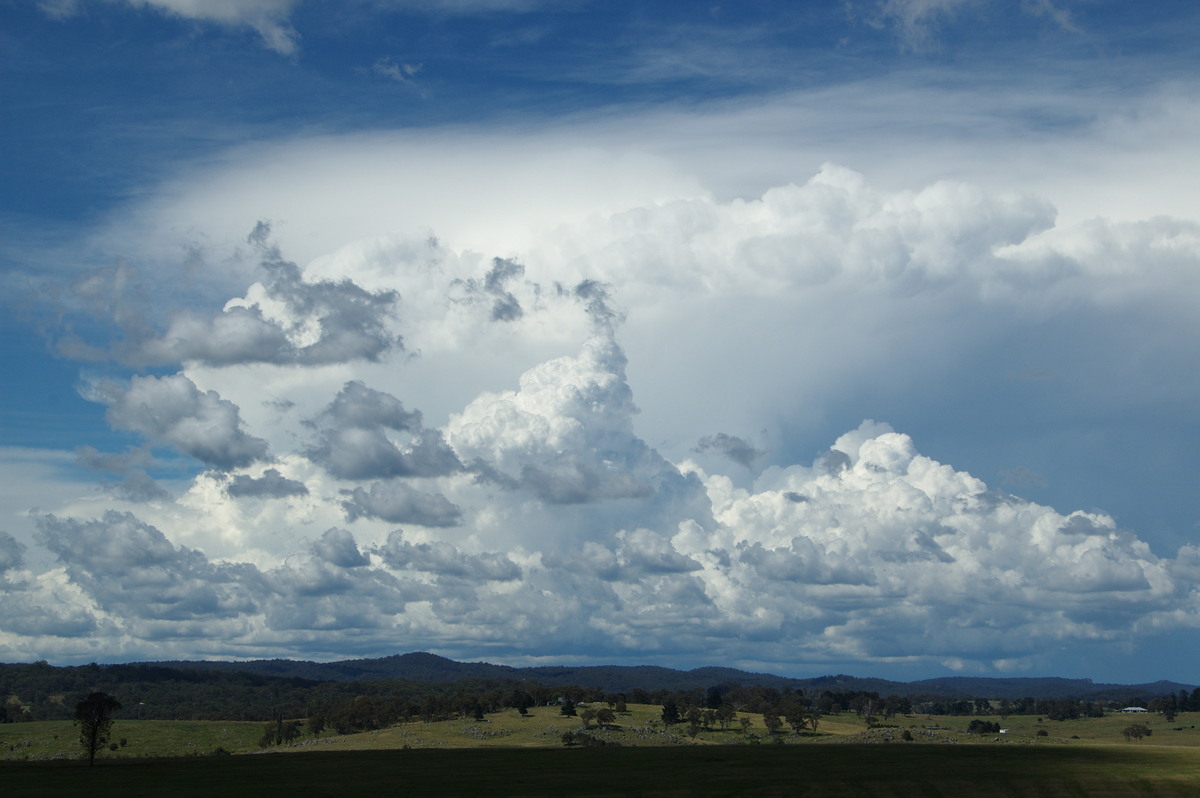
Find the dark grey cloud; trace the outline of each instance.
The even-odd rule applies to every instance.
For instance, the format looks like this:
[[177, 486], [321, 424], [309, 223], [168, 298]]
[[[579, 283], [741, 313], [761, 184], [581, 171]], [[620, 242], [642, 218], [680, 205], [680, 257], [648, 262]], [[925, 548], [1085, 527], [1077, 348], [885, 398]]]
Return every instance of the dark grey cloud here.
[[142, 503], [167, 500], [171, 498], [172, 494], [157, 483], [148, 473], [141, 469], [132, 469], [126, 473], [121, 481], [110, 486], [115, 494], [127, 501], [135, 503]]
[[1098, 536], [1107, 537], [1113, 532], [1110, 526], [1097, 523], [1095, 518], [1076, 512], [1067, 517], [1059, 529], [1061, 533], [1071, 535]]
[[622, 316], [614, 307], [610, 294], [611, 286], [595, 280], [588, 279], [580, 282], [570, 291], [570, 295], [584, 303], [586, 311], [594, 324], [600, 329], [611, 329], [613, 324], [622, 320]]
[[466, 292], [466, 303], [491, 302], [490, 317], [491, 321], [506, 322], [518, 320], [524, 315], [524, 311], [518, 299], [505, 287], [509, 281], [522, 277], [525, 271], [524, 266], [518, 262], [497, 257], [492, 260], [492, 267], [481, 281], [475, 278], [456, 280], [453, 284]]
[[42, 596], [33, 593], [0, 591], [0, 615], [3, 619], [3, 630], [11, 634], [24, 635], [44, 639], [48, 637], [75, 638], [82, 636], [113, 631], [111, 623], [100, 623], [86, 608], [44, 601]]
[[407, 569], [477, 581], [510, 581], [520, 579], [522, 575], [520, 567], [505, 555], [500, 553], [488, 553], [473, 555], [464, 553], [452, 544], [442, 541], [431, 543], [414, 544], [405, 540], [402, 531], [396, 530], [390, 534], [387, 543], [375, 550], [388, 566], [396, 570]]
[[696, 560], [677, 551], [668, 538], [649, 530], [641, 529], [636, 531], [618, 533], [620, 543], [617, 554], [623, 570], [627, 570], [642, 574], [675, 574], [702, 570], [703, 566]]
[[461, 463], [437, 430], [424, 430], [403, 449], [390, 439], [382, 429], [366, 429], [358, 427], [346, 427], [325, 431], [321, 436], [319, 443], [307, 453], [310, 459], [337, 477], [344, 479], [376, 479], [405, 476], [414, 477], [442, 476], [461, 470]]
[[343, 568], [356, 568], [370, 565], [370, 557], [359, 549], [352, 535], [348, 530], [337, 528], [332, 528], [325, 531], [320, 539], [314, 542], [310, 548], [313, 555], [324, 561]]
[[[388, 394], [372, 389], [357, 380], [345, 384], [333, 401], [317, 419], [309, 423], [320, 430], [316, 444], [307, 451], [307, 456], [335, 476], [345, 479], [377, 479], [404, 476], [421, 477], [442, 476], [462, 470], [461, 462], [437, 429], [423, 429], [420, 411], [407, 411], [399, 400]], [[408, 437], [407, 443], [399, 443], [386, 434], [388, 429], [403, 433]]]
[[291, 496], [308, 495], [309, 491], [303, 482], [284, 477], [277, 469], [271, 468], [264, 471], [262, 477], [256, 478], [245, 475], [236, 475], [226, 487], [226, 494], [238, 498], [285, 498]]
[[127, 388], [108, 381], [93, 386], [92, 397], [109, 405], [107, 419], [114, 427], [139, 433], [153, 444], [171, 446], [215, 468], [226, 470], [247, 465], [267, 455], [267, 442], [245, 433], [237, 406], [212, 391], [201, 392], [193, 382], [181, 373], [161, 378], [134, 376]]
[[23, 554], [25, 550], [25, 546], [6, 531], [0, 530], [0, 575], [9, 570], [21, 567], [23, 563]]
[[264, 607], [264, 623], [276, 634], [295, 633], [297, 643], [311, 639], [314, 633], [331, 633], [339, 639], [337, 651], [343, 651], [348, 638], [373, 630], [392, 635], [396, 632], [397, 618], [402, 616], [407, 602], [431, 599], [430, 587], [410, 582], [402, 582], [387, 572], [374, 567], [361, 567], [348, 551], [323, 551], [334, 556], [351, 555], [347, 567], [313, 554], [268, 574], [272, 592]]
[[127, 501], [138, 503], [166, 500], [171, 497], [170, 492], [163, 488], [144, 469], [154, 464], [153, 454], [145, 447], [129, 447], [123, 453], [101, 452], [90, 446], [83, 446], [76, 450], [76, 462], [84, 467], [121, 476], [120, 481], [104, 483], [112, 493]]
[[153, 463], [152, 453], [144, 447], [128, 447], [126, 451], [121, 453], [107, 452], [102, 452], [91, 446], [80, 446], [76, 451], [76, 462], [80, 465], [93, 470], [102, 471], [115, 474], [125, 474], [134, 467], [143, 468], [150, 467]]
[[493, 267], [485, 278], [484, 289], [495, 297], [492, 308], [491, 317], [493, 321], [513, 321], [522, 317], [523, 311], [516, 297], [505, 289], [505, 284], [508, 280], [523, 276], [525, 268], [520, 263], [495, 257]]
[[551, 461], [537, 465], [527, 464], [523, 467], [517, 486], [530, 491], [549, 504], [581, 504], [611, 499], [644, 498], [653, 494], [653, 488], [632, 474], [622, 470], [597, 467], [586, 457], [571, 453], [562, 453]]
[[700, 439], [695, 450], [699, 452], [713, 452], [718, 453], [749, 469], [753, 469], [755, 463], [764, 455], [763, 451], [756, 448], [745, 439], [724, 433], [719, 433], [715, 435], [706, 436]]
[[363, 360], [377, 362], [393, 351], [403, 350], [402, 338], [388, 329], [400, 299], [397, 291], [368, 291], [349, 279], [308, 281], [297, 264], [284, 260], [277, 247], [267, 242], [270, 229], [261, 223], [248, 240], [259, 250], [262, 279], [250, 288], [245, 297], [226, 302], [223, 310], [211, 316], [181, 309], [164, 322], [135, 268], [125, 266], [97, 271], [75, 281], [65, 296], [54, 301], [65, 310], [82, 312], [111, 326], [116, 332], [110, 345], [97, 344], [94, 330], [85, 340], [68, 324], [58, 337], [57, 347], [63, 354], [78, 360], [114, 360], [140, 366], [196, 362], [219, 366], [249, 363], [289, 364], [315, 366]]
[[319, 338], [313, 343], [286, 351], [286, 361], [307, 365], [319, 365], [357, 360], [378, 361], [389, 352], [403, 348], [402, 339], [388, 330], [386, 322], [400, 298], [395, 291], [368, 292], [348, 279], [339, 282], [323, 281], [312, 283], [305, 282], [301, 271], [296, 264], [277, 259], [264, 262], [263, 267], [267, 273], [266, 289], [270, 297], [284, 302], [295, 319], [293, 331], [314, 321], [320, 329]]
[[265, 318], [260, 307], [234, 306], [211, 318], [199, 317], [188, 311], [183, 311], [174, 316], [165, 334], [144, 341], [138, 350], [124, 352], [123, 361], [152, 364], [198, 361], [212, 365], [228, 365], [240, 363], [287, 363], [296, 360], [296, 353], [282, 326]]
[[422, 417], [420, 411], [406, 411], [401, 401], [392, 395], [370, 388], [360, 381], [346, 382], [326, 411], [326, 415], [340, 426], [353, 426], [366, 428], [380, 426], [398, 430], [420, 430]]
[[360, 518], [376, 518], [393, 523], [413, 524], [430, 527], [445, 527], [456, 526], [461, 522], [462, 510], [440, 494], [423, 492], [398, 481], [374, 482], [367, 491], [361, 488], [342, 492], [350, 497], [341, 503], [350, 522]]
[[842, 451], [835, 449], [830, 449], [821, 455], [814, 463], [814, 468], [824, 473], [831, 475], [835, 475], [851, 467], [852, 461], [849, 455]]
[[258, 569], [249, 564], [213, 564], [198, 550], [174, 546], [161, 531], [132, 515], [109, 510], [100, 519], [82, 520], [45, 515], [34, 517], [39, 541], [63, 563], [71, 579], [91, 594], [105, 610], [125, 617], [161, 621], [182, 621], [209, 618], [229, 618], [256, 611], [265, 585]]

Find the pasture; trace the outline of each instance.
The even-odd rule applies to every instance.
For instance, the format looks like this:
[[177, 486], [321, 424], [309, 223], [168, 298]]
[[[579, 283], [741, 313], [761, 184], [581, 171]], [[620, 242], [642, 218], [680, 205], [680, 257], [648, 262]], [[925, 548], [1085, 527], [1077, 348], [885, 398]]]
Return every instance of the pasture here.
[[[814, 734], [767, 739], [760, 716], [752, 716], [747, 734], [735, 720], [729, 730], [700, 731], [693, 740], [683, 724], [663, 729], [656, 706], [633, 706], [618, 718], [620, 729], [592, 733], [621, 747], [586, 748], [562, 746], [561, 732], [583, 728], [580, 719], [561, 716], [555, 707], [533, 708], [525, 719], [512, 710], [487, 716], [485, 722], [462, 720], [405, 724], [364, 734], [309, 737], [257, 754], [264, 723], [117, 720], [112, 739], [127, 741], [114, 752], [105, 750], [94, 769], [80, 761], [76, 730], [69, 722], [0, 724], [0, 780], [5, 796], [152, 795], [247, 795], [281, 791], [309, 796], [384, 789], [388, 795], [587, 796], [845, 795], [916, 796], [1192, 796], [1200, 794], [1200, 712], [1175, 718], [1116, 716], [1055, 722], [1030, 716], [994, 718], [1008, 733], [972, 736], [964, 732], [970, 717], [908, 716], [888, 720], [894, 727], [869, 729], [854, 715], [825, 716]], [[1153, 736], [1127, 743], [1120, 730], [1137, 721], [1153, 728]], [[244, 756], [212, 756], [217, 748]], [[906, 729], [914, 741], [901, 740]]]
[[286, 756], [246, 756], [108, 760], [92, 769], [79, 762], [0, 763], [0, 779], [6, 796], [171, 796], [175, 798], [277, 794], [312, 796], [370, 794], [397, 796], [653, 796], [676, 798], [687, 796], [947, 796], [1109, 796], [1195, 796], [1200, 788], [1200, 757], [1194, 749], [1166, 747], [1037, 746], [1020, 748], [995, 746], [843, 745], [839, 746], [700, 746], [587, 749], [490, 748], [381, 751], [307, 752]]

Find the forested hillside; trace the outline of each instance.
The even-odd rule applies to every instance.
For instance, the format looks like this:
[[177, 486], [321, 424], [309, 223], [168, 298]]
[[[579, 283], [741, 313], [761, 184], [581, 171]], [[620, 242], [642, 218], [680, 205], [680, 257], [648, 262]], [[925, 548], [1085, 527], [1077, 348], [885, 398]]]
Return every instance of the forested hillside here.
[[146, 663], [158, 667], [252, 674], [323, 681], [353, 681], [395, 679], [428, 682], [451, 682], [467, 679], [491, 679], [527, 681], [548, 685], [585, 685], [598, 687], [607, 692], [618, 693], [636, 690], [683, 690], [723, 684], [756, 685], [812, 691], [863, 691], [906, 696], [968, 697], [1057, 699], [1110, 700], [1141, 695], [1151, 696], [1194, 690], [1197, 686], [1165, 681], [1136, 685], [1100, 684], [1087, 679], [951, 677], [908, 682], [840, 675], [829, 675], [802, 679], [717, 667], [707, 667], [684, 671], [655, 666], [546, 666], [519, 668], [482, 662], [459, 662], [422, 651], [373, 659], [350, 660], [324, 663], [276, 659], [239, 662], [191, 661]]
[[76, 703], [89, 693], [104, 692], [121, 701], [123, 717], [183, 720], [261, 720], [302, 719], [348, 731], [377, 728], [403, 720], [477, 716], [503, 708], [591, 702], [673, 705], [676, 711], [727, 709], [804, 718], [841, 710], [884, 715], [913, 712], [966, 715], [999, 712], [1063, 718], [1100, 713], [1105, 707], [1135, 704], [1170, 712], [1200, 710], [1200, 688], [1165, 682], [1143, 685], [1098, 685], [1085, 680], [960, 678], [903, 683], [835, 676], [801, 680], [720, 668], [679, 671], [654, 667], [563, 667], [515, 668], [484, 663], [461, 663], [422, 652], [372, 660], [320, 663], [275, 660], [237, 663], [200, 662], [146, 663], [57, 667], [44, 662], [0, 665], [0, 722], [71, 719]]

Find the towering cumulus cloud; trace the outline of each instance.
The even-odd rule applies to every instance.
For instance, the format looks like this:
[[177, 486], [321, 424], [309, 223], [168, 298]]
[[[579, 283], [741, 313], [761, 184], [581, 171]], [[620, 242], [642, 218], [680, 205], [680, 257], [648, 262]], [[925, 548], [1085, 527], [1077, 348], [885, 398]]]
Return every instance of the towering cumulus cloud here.
[[1053, 211], [1042, 201], [945, 181], [914, 191], [885, 192], [850, 170], [828, 165], [806, 183], [773, 188], [757, 199], [722, 202], [703, 196], [610, 210], [550, 229], [518, 255], [483, 256], [428, 237], [389, 236], [352, 245], [303, 267], [286, 262], [258, 229], [259, 278], [215, 315], [167, 314], [116, 359], [170, 365], [174, 373], [92, 381], [88, 396], [107, 405], [107, 422], [145, 444], [124, 454], [81, 449], [80, 462], [149, 480], [154, 452], [187, 454], [198, 466], [189, 475], [106, 506], [84, 497], [36, 517], [36, 537], [27, 544], [0, 533], [0, 597], [6, 616], [24, 619], [0, 629], [0, 656], [90, 656], [100, 638], [121, 656], [341, 656], [429, 648], [453, 655], [518, 659], [528, 652], [590, 660], [744, 663], [779, 669], [901, 666], [1003, 670], [1052, 666], [1063, 649], [1133, 644], [1141, 636], [1198, 625], [1195, 547], [1167, 557], [1102, 511], [1059, 510], [1011, 495], [918, 451], [918, 440], [871, 420], [803, 455], [785, 445], [789, 418], [831, 408], [859, 389], [905, 391], [929, 374], [992, 375], [988, 342], [1055, 319], [1085, 322], [1098, 311], [1138, 321], [1143, 309], [1109, 293], [1114, 284], [1160, 273], [1164, 287], [1198, 263], [1194, 223], [1161, 220], [1087, 236], [1090, 250], [1054, 226]]

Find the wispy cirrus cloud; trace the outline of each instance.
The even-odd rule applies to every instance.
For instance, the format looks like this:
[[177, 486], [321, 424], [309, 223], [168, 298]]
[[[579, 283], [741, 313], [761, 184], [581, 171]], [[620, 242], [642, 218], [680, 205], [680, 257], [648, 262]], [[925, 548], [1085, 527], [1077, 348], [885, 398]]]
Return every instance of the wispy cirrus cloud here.
[[[123, 3], [135, 8], [148, 8], [167, 15], [191, 21], [213, 23], [232, 28], [249, 27], [258, 34], [267, 48], [286, 56], [295, 55], [299, 49], [299, 35], [289, 22], [290, 15], [299, 0], [106, 0], [111, 3]], [[39, 8], [55, 19], [65, 19], [82, 12], [83, 4], [78, 0], [38, 0]]]

